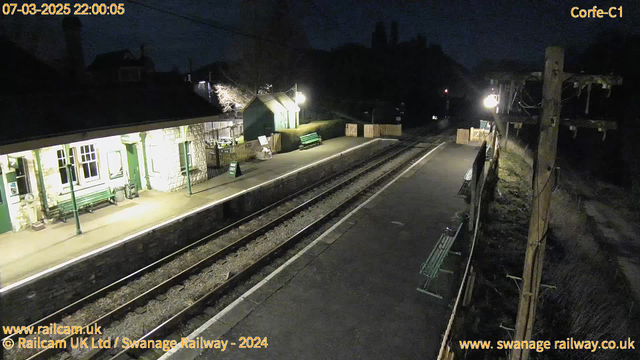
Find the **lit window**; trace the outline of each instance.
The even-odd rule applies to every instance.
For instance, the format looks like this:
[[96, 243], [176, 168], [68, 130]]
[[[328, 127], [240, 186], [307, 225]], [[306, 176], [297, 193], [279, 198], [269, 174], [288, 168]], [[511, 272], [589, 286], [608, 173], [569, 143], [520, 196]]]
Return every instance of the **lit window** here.
[[[181, 144], [178, 144], [179, 149], [180, 163], [180, 167], [181, 171], [185, 171], [186, 169], [184, 159], [185, 161], [184, 147], [184, 143], [179, 143]], [[187, 151], [187, 155], [189, 167], [191, 168], [192, 166], [192, 160], [191, 143], [187, 141], [187, 148], [186, 146]]]
[[80, 147], [80, 154], [81, 162], [84, 178], [88, 180], [95, 179], [99, 177], [98, 168], [97, 158], [95, 148], [93, 144], [89, 145], [84, 145]]
[[[57, 150], [57, 155], [59, 171], [60, 178], [63, 185], [68, 185], [69, 181], [68, 180], [68, 176], [66, 168], [66, 164], [67, 162], [64, 150]], [[74, 183], [77, 183], [77, 173], [75, 165], [75, 159], [74, 148], [70, 148], [69, 150], [71, 169], [71, 173]]]
[[107, 158], [109, 173], [109, 178], [112, 179], [123, 177], [123, 166], [121, 152], [119, 151], [114, 151], [107, 153]]
[[17, 160], [16, 174], [16, 180], [18, 188], [18, 195], [25, 195], [31, 192], [30, 184], [29, 180], [28, 171], [28, 164], [27, 160], [23, 157], [19, 157], [15, 160]]

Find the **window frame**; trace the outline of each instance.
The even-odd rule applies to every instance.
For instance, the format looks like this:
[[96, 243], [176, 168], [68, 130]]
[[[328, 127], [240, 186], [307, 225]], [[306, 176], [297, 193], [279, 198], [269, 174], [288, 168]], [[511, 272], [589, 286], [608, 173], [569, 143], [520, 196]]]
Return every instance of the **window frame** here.
[[[68, 187], [70, 186], [68, 177], [66, 183], [62, 182], [62, 173], [63, 168], [65, 176], [68, 176], [66, 170], [67, 159], [70, 158], [71, 160], [71, 173], [74, 184], [79, 185], [79, 179], [77, 169], [77, 164], [75, 156], [76, 152], [74, 147], [69, 147], [69, 157], [65, 152], [65, 148], [58, 149], [56, 153], [57, 157], [58, 165], [58, 170], [60, 178], [61, 183], [63, 187]], [[63, 158], [60, 158], [60, 152], [63, 156]], [[61, 160], [65, 164], [60, 165]]]
[[187, 159], [190, 170], [194, 169], [193, 168], [192, 150], [191, 143], [190, 141], [186, 141], [178, 143], [179, 149], [179, 156], [180, 160], [179, 164], [181, 173], [182, 172], [186, 172], [186, 168], [184, 160], [185, 154], [184, 155], [185, 148], [184, 146], [185, 142], [186, 142]]
[[[18, 194], [21, 200], [28, 194], [32, 194], [32, 188], [30, 180], [29, 171], [29, 165], [27, 160], [25, 156], [19, 156], [15, 158], [17, 167], [15, 169], [15, 173], [16, 179], [15, 179], [18, 190]], [[24, 180], [25, 184], [24, 185], [26, 188], [26, 192], [21, 192], [20, 180]]]
[[[80, 154], [79, 152], [80, 160], [80, 164], [82, 168], [83, 172], [82, 171], [83, 179], [87, 182], [96, 181], [100, 179], [100, 169], [98, 156], [98, 152], [94, 143], [89, 144], [80, 145]], [[89, 175], [91, 175], [91, 163], [95, 163], [95, 169], [96, 175], [90, 176], [86, 176], [86, 170], [87, 169], [89, 171]], [[85, 148], [90, 150], [86, 153], [84, 152]], [[85, 165], [87, 165], [87, 168], [85, 170]]]

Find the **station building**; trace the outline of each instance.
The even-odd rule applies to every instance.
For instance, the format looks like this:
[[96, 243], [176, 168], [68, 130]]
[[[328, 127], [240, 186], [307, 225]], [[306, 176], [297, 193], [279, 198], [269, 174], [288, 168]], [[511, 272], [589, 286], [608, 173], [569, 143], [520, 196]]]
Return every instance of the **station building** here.
[[256, 140], [260, 136], [270, 136], [270, 134], [283, 129], [295, 129], [299, 124], [299, 116], [300, 108], [285, 92], [280, 93], [266, 94], [261, 94], [254, 97], [243, 109], [243, 118], [244, 136], [245, 140]]
[[[106, 189], [112, 192], [130, 182], [144, 194], [144, 190], [174, 191], [185, 187], [187, 182], [184, 147], [186, 141], [191, 183], [196, 184], [207, 180], [207, 167], [205, 143], [205, 124], [217, 121], [219, 111], [185, 87], [177, 88], [139, 88], [86, 91], [56, 95], [33, 96], [1, 102], [0, 115], [6, 125], [0, 144], [0, 233], [25, 229], [37, 221], [57, 218], [57, 204], [71, 198], [71, 181], [77, 198]], [[71, 165], [69, 177], [66, 166], [68, 161]]]

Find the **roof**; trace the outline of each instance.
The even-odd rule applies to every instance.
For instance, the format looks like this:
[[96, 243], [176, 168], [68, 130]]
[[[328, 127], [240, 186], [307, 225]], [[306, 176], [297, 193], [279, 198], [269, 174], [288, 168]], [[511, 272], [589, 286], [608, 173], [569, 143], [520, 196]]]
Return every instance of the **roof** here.
[[0, 64], [0, 94], [5, 94], [26, 93], [52, 89], [61, 85], [62, 77], [58, 72], [26, 51], [20, 48], [13, 42], [4, 37], [0, 36]]
[[114, 69], [119, 68], [125, 66], [143, 66], [143, 61], [136, 59], [132, 53], [127, 49], [106, 53], [98, 54], [92, 63], [86, 68], [90, 71], [100, 71]]
[[99, 129], [125, 127], [144, 124], [206, 117], [220, 114], [220, 110], [214, 107], [184, 86], [156, 88], [147, 87], [99, 89], [51, 94], [35, 94], [7, 97], [0, 97], [0, 116], [3, 120], [3, 128], [0, 132], [0, 145], [12, 144], [69, 134], [86, 132]]
[[292, 101], [290, 97], [283, 92], [279, 93], [267, 94], [261, 94], [254, 97], [245, 107], [246, 108], [252, 103], [257, 100], [265, 104], [269, 110], [273, 113], [277, 113], [287, 111], [292, 111], [296, 112], [300, 110], [298, 106]]

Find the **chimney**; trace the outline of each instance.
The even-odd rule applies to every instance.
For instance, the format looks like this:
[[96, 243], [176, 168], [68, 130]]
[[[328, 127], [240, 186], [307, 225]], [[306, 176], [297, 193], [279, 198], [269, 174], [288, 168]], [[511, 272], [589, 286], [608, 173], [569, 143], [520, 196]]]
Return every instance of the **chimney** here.
[[62, 25], [66, 45], [70, 79], [74, 83], [79, 83], [84, 81], [85, 77], [85, 64], [82, 44], [81, 31], [82, 25], [78, 17], [72, 16], [67, 16], [62, 20]]

